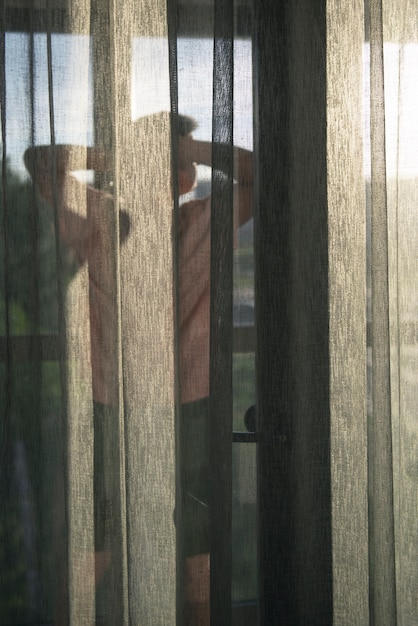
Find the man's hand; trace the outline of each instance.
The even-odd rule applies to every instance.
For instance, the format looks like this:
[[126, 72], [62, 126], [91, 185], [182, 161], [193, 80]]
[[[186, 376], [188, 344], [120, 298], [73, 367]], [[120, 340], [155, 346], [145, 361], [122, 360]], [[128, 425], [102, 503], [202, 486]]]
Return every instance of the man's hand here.
[[194, 188], [196, 181], [196, 169], [195, 165], [196, 161], [194, 152], [196, 143], [190, 134], [186, 136], [179, 136], [178, 147], [178, 168], [179, 194], [182, 195], [189, 192]]
[[[253, 209], [253, 153], [240, 147], [234, 147], [234, 179], [236, 183], [234, 197], [234, 207], [237, 217], [237, 225], [241, 225], [252, 217]], [[200, 164], [212, 167], [212, 143], [198, 140], [194, 140], [191, 134], [184, 137], [179, 137], [179, 184], [180, 194], [185, 193], [193, 188], [195, 180], [195, 165]], [[218, 149], [230, 150], [229, 146], [218, 145]]]

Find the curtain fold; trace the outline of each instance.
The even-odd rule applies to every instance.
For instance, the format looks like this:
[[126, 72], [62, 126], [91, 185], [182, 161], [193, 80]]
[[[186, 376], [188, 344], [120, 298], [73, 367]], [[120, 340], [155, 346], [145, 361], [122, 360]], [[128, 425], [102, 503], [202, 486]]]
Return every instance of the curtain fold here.
[[[389, 370], [386, 374], [386, 389], [390, 389], [390, 405], [391, 428], [387, 434], [388, 448], [392, 450], [393, 529], [394, 553], [391, 577], [396, 582], [395, 591], [391, 590], [392, 607], [396, 604], [396, 615], [399, 623], [414, 622], [416, 610], [412, 590], [416, 583], [416, 569], [413, 564], [417, 556], [418, 537], [416, 483], [417, 477], [412, 459], [416, 458], [417, 444], [415, 413], [417, 394], [416, 358], [417, 342], [417, 300], [416, 279], [418, 263], [416, 239], [417, 228], [416, 211], [418, 184], [415, 164], [418, 146], [416, 129], [413, 121], [415, 116], [417, 87], [415, 72], [417, 53], [418, 14], [414, 4], [409, 2], [400, 3], [382, 2], [382, 21], [386, 183], [387, 233], [386, 270], [388, 313], [386, 336], [389, 344]], [[376, 607], [380, 609], [380, 601], [376, 600]]]
[[369, 515], [370, 613], [372, 622], [385, 624], [396, 623], [397, 612], [396, 605], [394, 514], [393, 483], [391, 378], [390, 340], [389, 243], [387, 193], [387, 174], [385, 140], [385, 90], [388, 86], [385, 82], [384, 51], [384, 28], [383, 24], [384, 6], [379, 2], [370, 2], [370, 95], [371, 181], [371, 249], [370, 254], [371, 280], [372, 411], [369, 420]]
[[[174, 517], [176, 492], [175, 487], [175, 399], [173, 290], [172, 201], [170, 159], [170, 123], [168, 113], [149, 116], [132, 123], [131, 102], [131, 84], [134, 37], [156, 39], [164, 43], [164, 47], [149, 59], [151, 76], [162, 67], [163, 79], [167, 84], [169, 77], [167, 29], [167, 10], [165, 2], [141, 3], [134, 12], [131, 5], [112, 4], [111, 15], [113, 30], [110, 41], [114, 51], [115, 85], [114, 117], [115, 139], [115, 179], [117, 206], [129, 213], [129, 235], [119, 251], [120, 283], [121, 383], [119, 391], [123, 403], [124, 429], [120, 455], [125, 470], [126, 508], [127, 590], [127, 609], [125, 618], [131, 623], [167, 624], [176, 622], [176, 551]], [[143, 87], [140, 82], [137, 86], [140, 99]]]
[[210, 417], [211, 517], [210, 586], [211, 608], [220, 626], [231, 623], [232, 525], [232, 350], [233, 260], [234, 219], [233, 212], [233, 172], [234, 168], [233, 137], [234, 59], [234, 3], [214, 2], [213, 94], [212, 117], [212, 170], [210, 288]]
[[336, 3], [330, 2], [327, 8], [327, 173], [329, 284], [329, 323], [331, 463], [333, 602], [333, 624], [369, 623], [368, 512], [368, 467], [366, 366], [367, 360], [366, 328], [366, 201], [363, 162], [363, 130], [362, 111], [364, 24], [363, 2], [351, 3], [341, 14]]

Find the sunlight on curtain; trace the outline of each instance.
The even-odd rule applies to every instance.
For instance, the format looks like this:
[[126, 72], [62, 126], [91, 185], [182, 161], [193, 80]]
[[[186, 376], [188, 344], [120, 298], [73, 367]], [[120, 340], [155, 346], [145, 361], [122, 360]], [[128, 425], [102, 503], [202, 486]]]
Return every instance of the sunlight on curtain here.
[[[361, 81], [360, 38], [363, 24], [358, 20], [361, 8], [341, 14], [331, 2], [328, 9], [328, 198], [330, 239], [331, 367], [333, 500], [334, 623], [413, 624], [416, 618], [416, 597], [417, 522], [416, 468], [413, 460], [417, 453], [416, 419], [417, 274], [416, 163], [416, 107], [417, 107], [416, 44], [418, 31], [416, 6], [406, 0], [394, 3], [369, 0], [365, 7], [366, 42], [364, 46], [364, 73]], [[367, 257], [367, 432], [365, 406], [365, 262]], [[365, 123], [364, 146], [362, 171], [360, 124]], [[363, 79], [363, 122], [361, 118], [360, 86]]]
[[418, 434], [416, 413], [418, 393], [417, 363], [418, 359], [418, 247], [417, 243], [418, 223], [418, 133], [416, 119], [418, 100], [418, 79], [416, 73], [418, 58], [418, 12], [415, 3], [409, 0], [391, 2], [384, 0], [383, 5], [383, 37], [386, 173], [387, 196], [389, 327], [390, 397], [392, 420], [394, 528], [395, 546], [397, 621], [401, 624], [411, 624], [416, 620], [418, 539], [418, 502], [417, 479]]
[[416, 598], [413, 590], [416, 586], [417, 514], [416, 468], [413, 461], [417, 453], [417, 439], [415, 412], [417, 396], [416, 357], [418, 304], [416, 286], [418, 263], [416, 239], [417, 227], [416, 211], [417, 191], [417, 138], [415, 118], [418, 96], [416, 75], [418, 22], [416, 7], [407, 0], [403, 2], [370, 2], [370, 126], [371, 148], [370, 244], [370, 279], [368, 295], [371, 304], [369, 325], [371, 401], [369, 408], [369, 484], [370, 602], [371, 621], [381, 624], [413, 624], [416, 613]]
[[363, 2], [348, 4], [342, 16], [335, 2], [328, 5], [327, 103], [328, 205], [330, 333], [331, 455], [332, 463], [333, 607], [335, 624], [368, 623], [368, 548], [367, 525], [367, 441], [366, 400], [366, 251], [366, 221], [364, 179], [362, 163], [362, 92]]
[[[112, 17], [115, 30], [112, 39], [115, 49], [115, 147], [116, 194], [121, 208], [129, 206], [129, 236], [120, 251], [122, 380], [123, 397], [126, 488], [129, 620], [133, 623], [166, 624], [175, 622], [176, 608], [176, 547], [173, 515], [175, 504], [174, 355], [172, 205], [170, 159], [170, 127], [168, 113], [132, 124], [131, 106], [132, 44], [134, 35], [167, 39], [167, 16], [165, 2], [145, 2], [138, 6], [114, 4]], [[154, 63], [163, 67], [164, 61], [168, 78], [168, 45]], [[141, 98], [141, 82], [137, 88]]]

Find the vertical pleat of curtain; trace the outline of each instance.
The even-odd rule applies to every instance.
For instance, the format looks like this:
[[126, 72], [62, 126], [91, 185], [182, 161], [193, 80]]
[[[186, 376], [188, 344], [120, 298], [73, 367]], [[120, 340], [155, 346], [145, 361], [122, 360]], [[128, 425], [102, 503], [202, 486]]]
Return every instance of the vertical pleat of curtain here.
[[[417, 145], [413, 111], [416, 100], [416, 51], [418, 16], [414, 3], [369, 1], [364, 6], [365, 40], [361, 54], [358, 35], [361, 31], [360, 7], [357, 14], [341, 13], [332, 2], [328, 10], [328, 158], [328, 191], [330, 270], [331, 428], [333, 528], [333, 587], [335, 623], [410, 624], [416, 620], [416, 603], [413, 598], [416, 579], [417, 529], [416, 521], [416, 473], [410, 460], [416, 455], [417, 442], [414, 418], [417, 397], [416, 372], [416, 272], [417, 268], [416, 209], [417, 180], [415, 168]], [[367, 350], [364, 341], [364, 320], [367, 313]], [[364, 99], [362, 107], [359, 97], [362, 90]], [[366, 371], [368, 390], [365, 394]]]
[[416, 163], [418, 146], [415, 119], [417, 85], [416, 72], [418, 33], [418, 13], [414, 2], [385, 2], [370, 4], [370, 74], [371, 196], [371, 257], [370, 261], [371, 307], [372, 403], [369, 436], [369, 494], [371, 506], [369, 510], [371, 604], [371, 616], [375, 623], [413, 623], [416, 619], [416, 563], [418, 540], [416, 483], [417, 479], [416, 467], [417, 439], [416, 428], [417, 382], [416, 360], [417, 350], [417, 298], [416, 279], [418, 266], [416, 209], [418, 186]]
[[396, 623], [397, 613], [396, 601], [393, 478], [391, 371], [393, 364], [390, 359], [389, 260], [389, 232], [388, 213], [385, 120], [385, 97], [384, 38], [383, 3], [370, 2], [370, 124], [371, 178], [371, 241], [370, 260], [371, 282], [371, 345], [372, 407], [369, 423], [369, 518], [370, 606], [370, 614], [374, 623]]
[[[212, 157], [211, 242], [210, 381], [210, 445], [211, 491], [210, 609], [220, 626], [231, 623], [232, 527], [231, 513], [232, 487], [232, 349], [233, 237], [233, 128], [234, 3], [215, 2], [214, 23]], [[230, 149], [225, 153], [225, 144]]]
[[[173, 515], [175, 506], [175, 406], [173, 284], [173, 243], [170, 155], [170, 127], [168, 114], [142, 121], [136, 134], [131, 132], [130, 78], [132, 53], [131, 42], [134, 35], [167, 39], [167, 12], [165, 2], [145, 3], [135, 7], [116, 3], [112, 6], [115, 83], [116, 179], [120, 201], [128, 203], [131, 224], [129, 238], [120, 251], [122, 380], [124, 420], [124, 455], [126, 495], [127, 563], [127, 620], [131, 623], [175, 623], [176, 607], [176, 553]], [[165, 61], [168, 77], [168, 43]]]
[[367, 361], [366, 326], [366, 194], [363, 164], [363, 137], [362, 96], [363, 82], [364, 12], [363, 3], [346, 4], [342, 13], [333, 1], [327, 9], [327, 176], [329, 288], [330, 437], [332, 524], [332, 577], [333, 623], [369, 623], [368, 532], [368, 468], [366, 365]]

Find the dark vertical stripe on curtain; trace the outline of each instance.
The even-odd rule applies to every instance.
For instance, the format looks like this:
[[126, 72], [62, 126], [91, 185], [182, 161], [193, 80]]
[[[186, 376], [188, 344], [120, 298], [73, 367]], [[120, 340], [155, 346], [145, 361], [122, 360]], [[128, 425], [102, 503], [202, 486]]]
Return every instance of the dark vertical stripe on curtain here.
[[2, 314], [5, 318], [0, 322], [4, 329], [5, 340], [4, 347], [5, 353], [3, 359], [5, 363], [4, 388], [2, 390], [3, 397], [1, 422], [1, 454], [0, 458], [1, 464], [1, 488], [0, 492], [2, 496], [7, 496], [10, 483], [11, 459], [11, 424], [12, 378], [12, 358], [10, 328], [10, 303], [9, 299], [10, 285], [9, 247], [8, 232], [8, 214], [9, 210], [7, 192], [7, 165], [6, 161], [7, 155], [6, 126], [6, 87], [5, 64], [5, 35], [3, 31], [0, 35], [0, 102], [2, 154], [2, 173], [1, 188], [2, 194], [1, 198], [2, 208], [2, 239], [1, 243], [2, 251], [2, 272], [1, 281], [4, 303]]
[[211, 258], [210, 371], [210, 437], [211, 499], [210, 508], [211, 530], [210, 577], [211, 623], [219, 626], [231, 624], [231, 564], [232, 558], [231, 525], [232, 471], [232, 297], [233, 206], [233, 64], [234, 8], [232, 0], [215, 0], [214, 29], [214, 44], [212, 148]]
[[[31, 473], [31, 484], [36, 503], [41, 503], [44, 490], [42, 471], [44, 467], [44, 457], [42, 447], [42, 422], [40, 418], [42, 414], [42, 386], [43, 376], [40, 344], [38, 337], [41, 331], [40, 286], [40, 261], [39, 244], [40, 238], [39, 205], [34, 186], [32, 186], [30, 194], [30, 206], [28, 214], [28, 230], [31, 239], [27, 242], [29, 266], [27, 268], [29, 287], [28, 292], [28, 329], [29, 333], [28, 344], [28, 370], [27, 387], [31, 402], [32, 415], [36, 416], [30, 427], [33, 446], [31, 451], [24, 450], [24, 454], [33, 459], [33, 467], [37, 467], [40, 471]], [[28, 586], [28, 605], [34, 619], [41, 619], [42, 611], [41, 577], [39, 573], [43, 559], [42, 548], [42, 506], [32, 506], [33, 519], [32, 540], [32, 545], [29, 551], [28, 570], [33, 570], [32, 579]], [[35, 59], [34, 34], [30, 18], [29, 25], [28, 67], [29, 71], [29, 103], [30, 145], [34, 145], [35, 135], [34, 111], [35, 107]]]
[[[31, 292], [30, 304], [32, 313], [31, 318], [31, 334], [34, 335], [39, 332], [39, 274], [38, 270], [39, 264], [38, 238], [39, 234], [39, 225], [38, 206], [35, 189], [33, 186], [31, 201], [32, 209], [30, 217], [33, 237], [31, 243]], [[34, 34], [30, 25], [28, 60], [29, 71], [30, 125], [30, 146], [34, 145], [35, 139], [35, 124], [34, 120], [35, 94], [35, 61]], [[32, 341], [31, 352], [36, 348], [35, 342]], [[35, 388], [40, 389], [40, 383]], [[38, 349], [38, 361], [40, 355]]]
[[52, 30], [51, 19], [49, 19], [47, 38], [47, 59], [48, 81], [49, 121], [50, 142], [52, 150], [52, 158], [53, 164], [52, 168], [53, 200], [54, 225], [56, 248], [57, 280], [58, 308], [58, 337], [60, 353], [60, 369], [62, 404], [63, 431], [65, 434], [66, 428], [66, 413], [65, 400], [67, 396], [66, 389], [67, 384], [66, 361], [67, 348], [66, 342], [64, 302], [64, 288], [62, 282], [63, 273], [60, 241], [59, 232], [58, 199], [57, 172], [55, 150], [55, 122], [54, 99], [53, 67], [51, 34]]
[[[52, 205], [55, 241], [57, 295], [58, 333], [59, 370], [61, 403], [60, 412], [62, 440], [61, 453], [62, 463], [61, 467], [64, 491], [62, 503], [63, 509], [62, 515], [63, 519], [62, 536], [59, 547], [60, 570], [57, 577], [61, 588], [58, 599], [60, 616], [64, 620], [68, 620], [70, 615], [70, 602], [68, 585], [69, 577], [69, 497], [68, 488], [69, 482], [68, 459], [68, 420], [67, 357], [67, 352], [64, 289], [63, 280], [64, 274], [59, 229], [58, 202], [58, 192], [55, 147], [55, 123], [52, 42], [53, 23], [52, 11], [48, 9], [47, 22], [46, 45], [47, 60], [48, 86], [49, 127], [52, 163], [51, 179], [53, 187], [53, 207]], [[50, 9], [49, 1], [46, 6]]]
[[[41, 415], [42, 375], [40, 344], [37, 338], [41, 331], [40, 314], [40, 265], [39, 242], [40, 237], [39, 212], [39, 205], [34, 186], [32, 186], [30, 199], [31, 207], [29, 216], [30, 224], [29, 229], [31, 233], [30, 250], [30, 293], [29, 298], [30, 322], [30, 334], [29, 357], [31, 362], [30, 375], [30, 385], [32, 392], [32, 398], [33, 408], [36, 415]], [[30, 124], [30, 145], [34, 145], [35, 135], [34, 109], [35, 105], [35, 63], [34, 34], [30, 23], [28, 59], [29, 72]], [[41, 424], [39, 419], [33, 427], [36, 434], [36, 440], [39, 444], [36, 454], [36, 465], [42, 468], [41, 431]], [[41, 495], [42, 487], [42, 480], [39, 476], [36, 486], [37, 495]]]
[[297, 2], [255, 2], [257, 100], [258, 118], [256, 158], [258, 187], [255, 221], [256, 308], [257, 316], [257, 398], [259, 437], [258, 465], [260, 556], [260, 624], [332, 624], [332, 604], [329, 366], [327, 219], [326, 132], [326, 2], [305, 0]]
[[[117, 364], [120, 350], [117, 322], [119, 314], [118, 287], [118, 262], [120, 234], [120, 219], [118, 219], [118, 199], [115, 195], [115, 149], [116, 145], [114, 60], [112, 15], [109, 0], [90, 0], [90, 40], [92, 63], [94, 145], [104, 151], [109, 163], [107, 171], [95, 171], [95, 188], [113, 196], [112, 208], [102, 219], [108, 226], [108, 231], [112, 234], [105, 252], [107, 261], [112, 266], [112, 274], [107, 286], [113, 297], [108, 310], [109, 319], [116, 320], [108, 325], [107, 332], [112, 342], [112, 358]], [[105, 608], [100, 606], [100, 602], [96, 596], [96, 618], [105, 611], [108, 623], [122, 623], [126, 606], [125, 589], [126, 547], [123, 542], [126, 531], [126, 520], [124, 508], [124, 477], [122, 473], [120, 460], [124, 454], [123, 430], [120, 406], [115, 406], [110, 419], [104, 419], [102, 414], [94, 417], [94, 436], [95, 508], [100, 511], [100, 499], [97, 491], [101, 480], [105, 486], [106, 496], [112, 507], [101, 511], [101, 517], [108, 516], [107, 540], [112, 556], [112, 562], [100, 592], [105, 599]], [[95, 295], [90, 285], [89, 302], [93, 309]], [[98, 475], [107, 467], [112, 467], [106, 477]], [[97, 545], [98, 541], [98, 533], [96, 528], [96, 552], [100, 549]], [[87, 203], [87, 216], [92, 211]], [[116, 377], [119, 367], [115, 365], [114, 369]]]
[[388, 222], [386, 181], [385, 128], [385, 108], [383, 13], [381, 0], [369, 0], [370, 20], [370, 125], [371, 151], [371, 247], [372, 317], [371, 321], [372, 343], [372, 410], [369, 419], [368, 439], [369, 461], [369, 564], [370, 586], [370, 623], [382, 626], [397, 623], [393, 483], [391, 396], [389, 311]]
[[259, 542], [259, 608], [261, 624], [274, 622], [277, 616], [282, 616], [277, 623], [286, 623], [290, 615], [292, 581], [290, 569], [290, 486], [288, 476], [289, 442], [291, 419], [287, 405], [292, 392], [287, 370], [290, 356], [290, 348], [287, 331], [288, 323], [286, 305], [290, 292], [290, 251], [288, 199], [290, 178], [289, 173], [290, 132], [289, 91], [289, 63], [286, 53], [290, 45], [289, 20], [289, 3], [264, 2], [255, 4], [255, 108], [258, 113], [255, 125], [256, 180], [258, 185], [254, 220], [255, 246], [257, 338], [257, 404], [259, 439], [258, 462]]
[[[175, 387], [175, 470], [176, 508], [175, 512], [176, 524], [176, 624], [183, 624], [185, 612], [185, 580], [183, 563], [184, 558], [182, 506], [179, 505], [183, 500], [181, 477], [181, 453], [180, 410], [179, 405], [180, 391], [179, 386], [180, 358], [179, 345], [180, 327], [179, 323], [180, 315], [180, 306], [178, 289], [179, 283], [179, 240], [178, 236], [173, 236], [173, 289], [175, 296], [173, 301], [175, 326], [174, 333]], [[173, 199], [173, 214], [172, 233], [179, 233], [179, 183], [177, 174], [178, 170], [178, 139], [179, 135], [178, 122], [178, 69], [177, 56], [178, 20], [178, 8], [176, 0], [167, 0], [168, 44], [169, 77], [170, 83], [171, 141], [171, 163]]]

